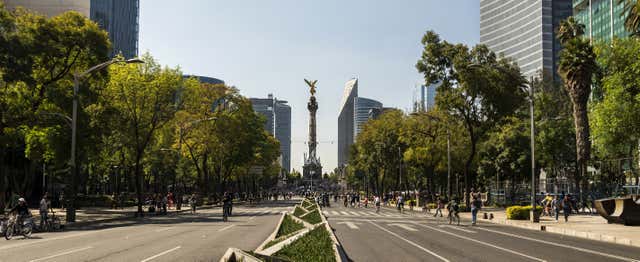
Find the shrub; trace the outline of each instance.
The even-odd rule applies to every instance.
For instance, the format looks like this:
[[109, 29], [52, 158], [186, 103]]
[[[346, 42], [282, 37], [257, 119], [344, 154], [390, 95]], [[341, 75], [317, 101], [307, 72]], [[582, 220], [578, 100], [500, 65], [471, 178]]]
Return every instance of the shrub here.
[[333, 243], [329, 234], [324, 226], [319, 226], [302, 237], [293, 242], [274, 254], [274, 256], [292, 261], [337, 261], [333, 250]]
[[[507, 219], [516, 220], [529, 220], [530, 218], [530, 212], [532, 208], [531, 206], [511, 206], [506, 209], [506, 215]], [[536, 208], [536, 212], [542, 212], [542, 207], [538, 206]]]
[[303, 224], [292, 219], [290, 215], [285, 215], [285, 216], [276, 235], [276, 238], [295, 232], [303, 228], [304, 228]]
[[316, 211], [311, 212], [303, 217], [301, 219], [311, 224], [316, 224], [322, 222], [322, 219], [318, 210], [314, 210]]
[[305, 214], [307, 212], [303, 210], [303, 209], [298, 206], [296, 206], [296, 207], [293, 214], [294, 216], [299, 217]]

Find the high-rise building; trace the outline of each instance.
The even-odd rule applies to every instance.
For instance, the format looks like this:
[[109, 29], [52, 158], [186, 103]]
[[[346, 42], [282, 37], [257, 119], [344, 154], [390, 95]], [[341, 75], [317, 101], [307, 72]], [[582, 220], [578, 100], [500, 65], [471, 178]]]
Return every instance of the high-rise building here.
[[139, 0], [91, 0], [90, 18], [98, 23], [103, 29], [107, 31], [112, 42], [112, 56], [120, 53], [126, 58], [132, 58], [138, 55], [139, 18]]
[[348, 81], [345, 85], [338, 118], [338, 166], [342, 166], [347, 164], [350, 147], [354, 142], [354, 131], [355, 124], [354, 119], [354, 100], [358, 95], [358, 79], [355, 78]]
[[19, 6], [40, 14], [50, 17], [69, 11], [76, 11], [88, 17], [90, 16], [90, 4], [89, 0], [4, 0], [5, 5], [9, 10], [13, 10]]
[[280, 142], [281, 160], [281, 167], [290, 172], [291, 150], [291, 107], [287, 104], [288, 102], [274, 98], [272, 94], [268, 94], [268, 98], [250, 98], [254, 111], [266, 117], [265, 129]]
[[6, 7], [10, 9], [14, 9], [19, 6], [23, 7], [29, 10], [51, 17], [67, 11], [76, 11], [84, 15], [99, 24], [101, 28], [107, 31], [112, 44], [112, 56], [117, 54], [122, 53], [125, 58], [132, 58], [137, 56], [138, 52], [139, 20], [139, 0], [5, 0]]
[[366, 122], [373, 118], [376, 118], [378, 114], [378, 111], [382, 110], [383, 106], [381, 102], [371, 99], [360, 97], [356, 97], [354, 100], [354, 130], [353, 137], [355, 142], [359, 133], [361, 132], [363, 127]]
[[620, 2], [617, 0], [573, 0], [573, 10], [574, 16], [580, 23], [585, 25], [585, 35], [594, 42], [607, 42], [616, 37], [626, 37], [630, 33], [626, 30], [624, 25], [627, 15], [624, 11], [624, 2]]
[[542, 71], [553, 75], [555, 80], [559, 80], [557, 73], [557, 65], [560, 48], [560, 44], [556, 37], [555, 30], [558, 26], [560, 21], [572, 15], [572, 0], [480, 0], [480, 42], [486, 45], [497, 54], [502, 54], [515, 60], [525, 77], [538, 77]]
[[222, 80], [216, 78], [204, 76], [194, 75], [183, 75], [184, 78], [189, 78], [193, 77], [197, 79], [198, 81], [202, 83], [213, 84], [222, 84], [226, 83]]
[[376, 118], [383, 112], [383, 104], [375, 100], [358, 96], [358, 79], [355, 78], [346, 82], [345, 86], [338, 118], [338, 167], [343, 166], [347, 164], [349, 157], [349, 152], [351, 145], [353, 145], [357, 136], [361, 131], [363, 126], [369, 119]]

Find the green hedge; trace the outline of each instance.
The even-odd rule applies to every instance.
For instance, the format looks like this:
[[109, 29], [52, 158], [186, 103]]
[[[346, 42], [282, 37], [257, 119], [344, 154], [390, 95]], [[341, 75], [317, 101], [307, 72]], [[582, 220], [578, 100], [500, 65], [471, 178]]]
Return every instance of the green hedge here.
[[318, 210], [314, 210], [316, 211], [311, 212], [303, 217], [301, 219], [311, 224], [316, 224], [322, 222], [322, 219]]
[[337, 261], [333, 249], [333, 243], [329, 234], [324, 226], [320, 226], [293, 242], [274, 254], [274, 256], [291, 261], [315, 261], [319, 262], [330, 261]]
[[[530, 212], [532, 208], [531, 206], [511, 206], [506, 209], [506, 215], [507, 219], [516, 220], [529, 220], [530, 218]], [[542, 207], [538, 206], [536, 206], [536, 211], [538, 212], [542, 212]]]
[[299, 217], [305, 214], [306, 213], [303, 209], [298, 206], [296, 206], [296, 207], [293, 214], [294, 216]]
[[292, 219], [290, 215], [285, 215], [285, 216], [276, 235], [276, 238], [295, 232], [303, 228], [304, 228], [303, 224]]

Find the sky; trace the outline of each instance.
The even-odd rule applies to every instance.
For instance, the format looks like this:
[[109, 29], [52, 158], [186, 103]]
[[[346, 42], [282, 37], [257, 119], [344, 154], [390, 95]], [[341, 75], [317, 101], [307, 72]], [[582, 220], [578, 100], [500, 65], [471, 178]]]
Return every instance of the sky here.
[[345, 82], [355, 77], [359, 79], [359, 96], [379, 100], [386, 107], [394, 107], [406, 110], [411, 108], [415, 86], [424, 80], [414, 67], [422, 52], [421, 37], [427, 30], [434, 30], [446, 41], [473, 45], [479, 42], [479, 0], [399, 0], [393, 1], [371, 0], [191, 0], [141, 0], [139, 53], [150, 52], [160, 63], [173, 67], [179, 66], [184, 73], [218, 78], [238, 88], [242, 95], [249, 97], [265, 97], [270, 93], [280, 100], [286, 100], [292, 108], [292, 138], [291, 168], [302, 170], [304, 153], [307, 149], [309, 113], [305, 107], [310, 94], [303, 78], [318, 80], [316, 96], [319, 104], [317, 115], [318, 153], [325, 173], [337, 167], [337, 126], [340, 102]]

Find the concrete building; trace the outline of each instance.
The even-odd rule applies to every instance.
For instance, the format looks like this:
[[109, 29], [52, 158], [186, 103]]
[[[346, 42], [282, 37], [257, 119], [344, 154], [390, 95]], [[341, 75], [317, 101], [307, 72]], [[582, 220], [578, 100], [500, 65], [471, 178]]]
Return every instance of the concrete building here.
[[413, 103], [414, 105], [413, 112], [425, 112], [434, 108], [435, 106], [435, 98], [437, 90], [438, 84], [433, 84], [428, 86], [424, 85], [419, 85], [414, 91], [414, 99]]
[[625, 29], [624, 25], [626, 18], [626, 14], [624, 11], [624, 3], [617, 0], [573, 0], [573, 10], [574, 16], [580, 23], [585, 25], [585, 35], [594, 42], [608, 42], [615, 37], [619, 38], [629, 36], [630, 33]]
[[366, 122], [373, 118], [377, 118], [380, 114], [378, 112], [382, 110], [383, 106], [381, 102], [371, 99], [360, 97], [356, 97], [354, 100], [354, 126], [353, 141], [355, 142], [359, 133], [361, 132], [363, 127]]
[[108, 32], [112, 45], [112, 56], [117, 54], [122, 53], [125, 58], [132, 58], [138, 56], [139, 20], [139, 0], [5, 0], [6, 7], [10, 9], [14, 9], [19, 6], [50, 17], [69, 11], [76, 11], [84, 15], [99, 24], [101, 28]]
[[480, 42], [486, 45], [497, 54], [502, 54], [515, 60], [525, 77], [538, 77], [542, 71], [553, 74], [555, 80], [559, 80], [557, 73], [557, 67], [560, 48], [560, 44], [556, 37], [555, 30], [558, 26], [560, 21], [572, 15], [572, 0], [480, 0]]
[[291, 153], [291, 107], [287, 104], [288, 102], [274, 98], [272, 94], [269, 94], [267, 98], [250, 98], [254, 111], [262, 115], [266, 118], [265, 129], [280, 142], [281, 156], [281, 167], [289, 172], [290, 171]]

